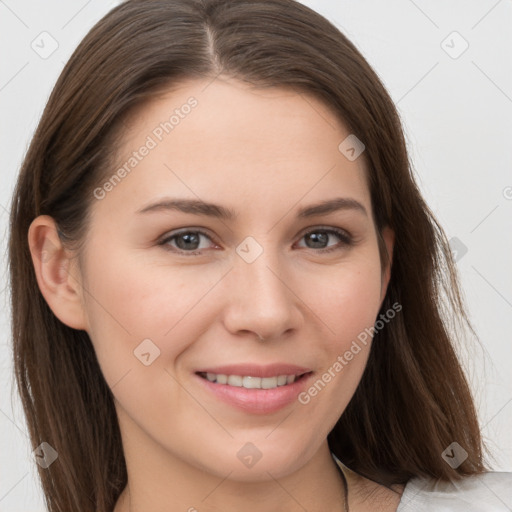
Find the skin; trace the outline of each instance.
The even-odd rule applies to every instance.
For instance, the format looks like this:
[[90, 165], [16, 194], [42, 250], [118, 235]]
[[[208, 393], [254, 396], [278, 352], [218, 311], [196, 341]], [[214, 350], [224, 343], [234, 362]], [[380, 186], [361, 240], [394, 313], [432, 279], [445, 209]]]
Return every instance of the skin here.
[[[318, 379], [364, 330], [374, 324], [388, 285], [390, 269], [381, 265], [363, 156], [350, 162], [337, 148], [350, 133], [331, 111], [315, 98], [282, 88], [259, 89], [222, 76], [214, 81], [186, 81], [150, 102], [128, 119], [116, 160], [120, 167], [162, 121], [194, 95], [199, 104], [102, 199], [94, 201], [84, 251], [79, 257], [61, 245], [51, 217], [39, 216], [30, 226], [29, 241], [39, 286], [55, 315], [68, 326], [88, 331], [103, 373], [114, 394], [128, 470], [129, 481], [117, 504], [114, 512], [220, 511], [343, 511], [341, 480], [325, 439], [354, 394], [367, 362], [370, 342], [306, 406], [296, 401], [275, 413], [251, 414], [223, 402], [204, 388], [193, 373], [200, 367], [225, 364], [286, 362], [310, 368]], [[385, 489], [348, 471], [350, 510], [396, 510], [400, 494]], [[197, 199], [218, 204], [237, 212], [237, 218], [228, 220], [171, 210], [141, 214], [137, 211], [165, 197]], [[367, 210], [347, 209], [302, 219], [296, 216], [299, 208], [337, 197], [355, 199]], [[133, 353], [145, 338], [151, 340], [161, 354], [147, 367]], [[250, 264], [235, 250], [250, 235], [264, 251]], [[201, 229], [200, 247], [188, 248], [168, 236], [184, 230]], [[263, 454], [254, 467], [245, 467], [236, 454], [249, 441]], [[348, 245], [333, 232], [318, 246], [305, 233], [324, 233], [327, 228], [339, 228], [351, 234], [353, 243]], [[393, 233], [388, 228], [381, 234], [392, 257]]]

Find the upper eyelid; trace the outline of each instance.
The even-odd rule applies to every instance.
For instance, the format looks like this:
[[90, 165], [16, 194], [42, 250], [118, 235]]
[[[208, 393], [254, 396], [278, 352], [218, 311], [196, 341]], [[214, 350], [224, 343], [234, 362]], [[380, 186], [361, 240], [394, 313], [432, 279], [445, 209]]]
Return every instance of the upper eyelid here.
[[168, 232], [159, 238], [159, 243], [163, 243], [180, 235], [181, 234], [193, 232], [191, 233], [198, 233], [205, 236], [209, 238], [216, 243], [214, 236], [209, 233], [203, 228], [197, 228], [191, 227], [193, 228], [179, 228], [175, 231]]
[[325, 231], [338, 236], [343, 236], [345, 235], [347, 239], [353, 240], [353, 236], [351, 232], [344, 228], [337, 227], [331, 226], [316, 226], [318, 227], [306, 228], [305, 230], [301, 231], [299, 235], [299, 239], [302, 239], [306, 235], [312, 232], [319, 231]]

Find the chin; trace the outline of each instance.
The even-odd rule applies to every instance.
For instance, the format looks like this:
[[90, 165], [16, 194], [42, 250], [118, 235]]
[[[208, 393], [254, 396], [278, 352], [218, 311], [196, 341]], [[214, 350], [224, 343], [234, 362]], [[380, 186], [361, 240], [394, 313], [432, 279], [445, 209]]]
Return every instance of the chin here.
[[[229, 480], [243, 482], [263, 482], [273, 478], [283, 478], [298, 470], [301, 466], [304, 455], [300, 449], [291, 443], [273, 443], [268, 440], [254, 443], [249, 442], [244, 443], [236, 442], [235, 451], [229, 450], [219, 459], [225, 461], [217, 470], [224, 478], [230, 470]], [[233, 453], [233, 455], [226, 456], [226, 453]]]

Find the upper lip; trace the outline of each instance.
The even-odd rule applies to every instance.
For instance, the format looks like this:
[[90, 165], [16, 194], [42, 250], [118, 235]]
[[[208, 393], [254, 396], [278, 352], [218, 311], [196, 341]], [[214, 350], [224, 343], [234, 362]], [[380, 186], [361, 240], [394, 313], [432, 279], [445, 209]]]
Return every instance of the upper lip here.
[[225, 375], [251, 376], [264, 378], [267, 377], [275, 377], [281, 375], [301, 375], [310, 372], [311, 370], [307, 368], [289, 364], [279, 363], [274, 363], [266, 365], [248, 364], [235, 364], [211, 367], [205, 367], [196, 371], [196, 373], [209, 373]]

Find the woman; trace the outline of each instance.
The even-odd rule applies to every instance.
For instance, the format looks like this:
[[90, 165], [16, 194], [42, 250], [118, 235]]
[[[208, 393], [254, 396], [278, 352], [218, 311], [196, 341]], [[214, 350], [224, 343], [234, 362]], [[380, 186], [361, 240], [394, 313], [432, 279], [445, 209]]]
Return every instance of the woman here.
[[471, 393], [454, 349], [450, 321], [466, 320], [451, 254], [444, 234], [421, 197], [411, 172], [398, 115], [379, 79], [353, 45], [325, 19], [293, 0], [128, 1], [113, 10], [88, 33], [69, 61], [55, 87], [25, 158], [12, 205], [10, 251], [15, 369], [49, 511], [165, 511], [426, 510], [509, 510], [511, 474], [489, 472]]

